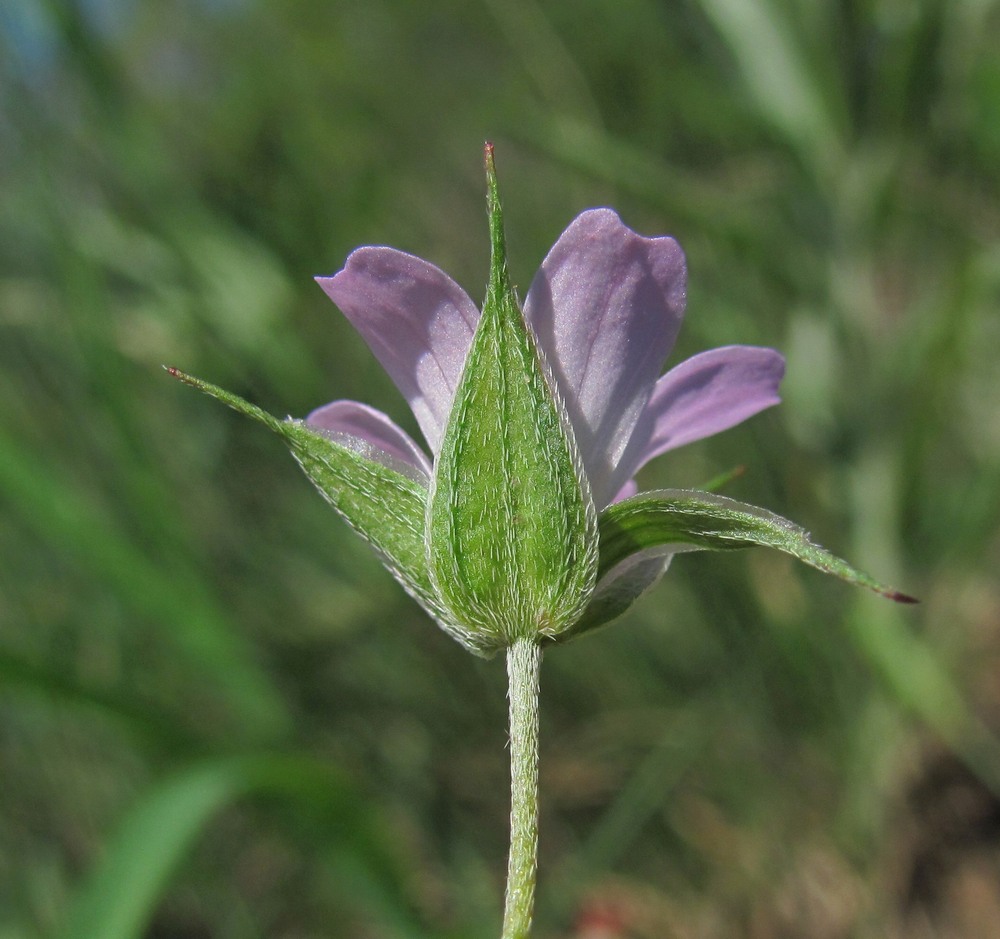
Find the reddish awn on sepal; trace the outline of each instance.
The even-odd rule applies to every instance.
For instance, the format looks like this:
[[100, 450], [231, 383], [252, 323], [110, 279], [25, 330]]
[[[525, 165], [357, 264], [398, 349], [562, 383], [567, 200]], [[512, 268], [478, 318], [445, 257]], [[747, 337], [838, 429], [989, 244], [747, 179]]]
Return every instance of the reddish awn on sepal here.
[[685, 304], [686, 271], [683, 253], [672, 237], [644, 237], [627, 228], [611, 208], [587, 209], [568, 226], [546, 257], [521, 303], [510, 280], [492, 145], [485, 153], [492, 262], [482, 310], [454, 281], [431, 263], [388, 247], [362, 247], [350, 254], [342, 271], [316, 280], [362, 336], [408, 402], [427, 446], [416, 442], [387, 415], [358, 401], [337, 400], [298, 420], [279, 420], [232, 394], [172, 368], [168, 372], [278, 432], [324, 498], [374, 548], [389, 571], [447, 633], [478, 656], [506, 651], [510, 686], [512, 833], [502, 939], [523, 939], [530, 931], [534, 897], [538, 828], [538, 675], [543, 648], [616, 619], [662, 576], [675, 553], [763, 546], [779, 549], [823, 571], [903, 603], [914, 599], [877, 582], [812, 542], [804, 530], [774, 513], [705, 491], [677, 490], [638, 492], [634, 475], [649, 460], [687, 443], [718, 433], [777, 403], [785, 359], [773, 349], [734, 345], [703, 352], [659, 374], [679, 331]]

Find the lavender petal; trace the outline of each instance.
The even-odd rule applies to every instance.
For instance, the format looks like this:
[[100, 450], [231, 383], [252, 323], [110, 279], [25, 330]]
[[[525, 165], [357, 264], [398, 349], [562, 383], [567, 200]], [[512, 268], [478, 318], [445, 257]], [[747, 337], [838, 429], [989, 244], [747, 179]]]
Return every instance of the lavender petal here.
[[359, 402], [348, 400], [337, 400], [313, 411], [305, 419], [306, 425], [324, 434], [373, 460], [411, 475], [415, 472], [426, 486], [431, 474], [431, 465], [426, 455], [410, 436], [381, 411]]
[[695, 355], [669, 371], [659, 379], [637, 425], [631, 440], [614, 474], [614, 485], [621, 487], [648, 461], [665, 452], [730, 428], [759, 412], [780, 402], [778, 388], [785, 371], [785, 359], [771, 348], [744, 346], [727, 346]]
[[445, 428], [451, 403], [480, 313], [465, 291], [437, 267], [417, 257], [386, 247], [362, 247], [350, 254], [342, 271], [332, 277], [317, 277], [317, 282], [361, 334], [377, 358], [407, 400], [433, 453], [437, 452]]
[[547, 256], [525, 299], [525, 315], [536, 334], [566, 405], [597, 504], [608, 504], [619, 487], [612, 482], [611, 475], [645, 406], [664, 361], [672, 347], [683, 316], [686, 278], [684, 256], [677, 242], [668, 237], [648, 238], [634, 233], [610, 208], [584, 211], [566, 229]]

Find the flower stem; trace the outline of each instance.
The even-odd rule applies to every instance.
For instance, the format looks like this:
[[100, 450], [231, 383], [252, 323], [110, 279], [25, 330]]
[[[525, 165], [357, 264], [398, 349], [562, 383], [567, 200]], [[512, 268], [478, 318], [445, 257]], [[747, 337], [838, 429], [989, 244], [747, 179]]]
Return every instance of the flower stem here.
[[534, 901], [537, 861], [538, 823], [538, 794], [539, 674], [542, 651], [536, 639], [520, 638], [510, 646], [507, 653], [511, 768], [511, 837], [502, 939], [526, 939], [530, 932]]

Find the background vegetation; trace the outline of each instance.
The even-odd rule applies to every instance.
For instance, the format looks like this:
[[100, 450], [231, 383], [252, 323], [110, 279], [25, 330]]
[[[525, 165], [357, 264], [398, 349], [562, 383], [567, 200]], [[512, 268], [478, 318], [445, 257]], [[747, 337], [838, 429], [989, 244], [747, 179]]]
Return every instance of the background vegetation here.
[[386, 242], [435, 261], [480, 298], [487, 258], [480, 144], [496, 140], [515, 275], [523, 286], [561, 229], [584, 207], [610, 203], [640, 232], [676, 234], [690, 255], [690, 310], [675, 358], [730, 341], [774, 345], [789, 357], [784, 405], [729, 433], [660, 459], [643, 482], [693, 487], [740, 463], [748, 472], [727, 491], [800, 521], [832, 550], [922, 598], [920, 608], [898, 608], [764, 552], [684, 557], [634, 612], [607, 630], [548, 654], [543, 673], [543, 827], [538, 937], [625, 937], [977, 937], [995, 934], [1000, 917], [1000, 538], [1000, 319], [1000, 10], [994, 0], [485, 0], [481, 1], [7, 0], [0, 14], [0, 938], [485, 937], [497, 934], [507, 810], [503, 665], [474, 660], [433, 627], [310, 488], [275, 438], [165, 377], [160, 364], [177, 364], [277, 412], [298, 415], [337, 396], [360, 398], [411, 421], [394, 387], [310, 277], [335, 271], [354, 245]]

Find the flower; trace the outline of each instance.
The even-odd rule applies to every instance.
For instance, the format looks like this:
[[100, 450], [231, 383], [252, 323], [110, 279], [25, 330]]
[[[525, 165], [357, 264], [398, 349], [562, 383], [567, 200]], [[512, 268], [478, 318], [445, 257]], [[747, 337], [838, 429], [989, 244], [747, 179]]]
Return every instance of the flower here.
[[426, 261], [387, 247], [363, 247], [351, 253], [342, 272], [317, 281], [357, 329], [409, 403], [429, 448], [429, 454], [387, 415], [365, 404], [340, 399], [314, 411], [303, 421], [279, 420], [237, 396], [171, 368], [169, 372], [279, 433], [320, 493], [377, 552], [387, 568], [443, 629], [472, 652], [486, 656], [507, 649], [511, 748], [511, 838], [503, 936], [527, 936], [530, 931], [537, 859], [538, 677], [542, 643], [578, 635], [616, 617], [661, 576], [674, 553], [698, 549], [725, 550], [761, 545], [785, 551], [813, 566], [906, 603], [913, 599], [884, 586], [812, 543], [805, 531], [770, 512], [707, 493], [674, 489], [636, 495], [635, 473], [652, 457], [721, 431], [776, 403], [785, 360], [773, 349], [731, 345], [696, 355], [660, 376], [661, 366], [674, 345], [685, 309], [685, 256], [673, 238], [638, 236], [610, 208], [586, 210], [569, 225], [548, 254], [520, 307], [509, 277], [492, 144], [485, 149], [491, 248], [490, 276], [482, 312], [451, 278]]
[[492, 148], [486, 147], [491, 255], [490, 277], [482, 313], [458, 284], [429, 262], [388, 247], [362, 247], [352, 253], [339, 274], [316, 279], [365, 340], [405, 397], [425, 438], [429, 453], [384, 413], [357, 401], [337, 400], [310, 413], [304, 421], [278, 419], [225, 390], [170, 368], [171, 373], [279, 433], [325, 500], [374, 548], [389, 571], [447, 633], [476, 654], [578, 635], [618, 617], [664, 573], [674, 553], [692, 550], [728, 550], [760, 545], [786, 552], [815, 567], [904, 603], [913, 599], [874, 580], [812, 542], [805, 530], [766, 510], [701, 491], [665, 490], [637, 494], [635, 475], [645, 463], [664, 452], [727, 429], [777, 402], [785, 361], [774, 349], [734, 345], [703, 352], [659, 375], [678, 333], [684, 311], [686, 274], [683, 253], [674, 238], [639, 236], [608, 208], [585, 210], [562, 233], [535, 277], [521, 307], [510, 281]]
[[[634, 474], [655, 456], [731, 427], [780, 401], [778, 387], [784, 372], [784, 358], [771, 348], [732, 345], [700, 353], [659, 375], [679, 332], [687, 294], [684, 253], [672, 237], [643, 237], [626, 226], [612, 209], [598, 208], [582, 212], [559, 237], [532, 282], [523, 304], [524, 317], [565, 408], [597, 511], [637, 491]], [[363, 247], [352, 252], [340, 273], [316, 280], [362, 336], [408, 402], [429, 448], [429, 454], [384, 413], [357, 401], [337, 400], [308, 414], [305, 423], [388, 465], [407, 467], [426, 481], [430, 477], [481, 312], [460, 286], [433, 264], [390, 247]]]

